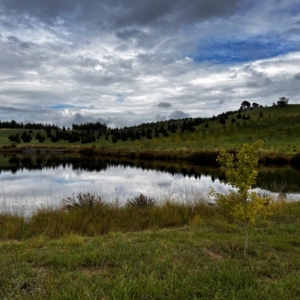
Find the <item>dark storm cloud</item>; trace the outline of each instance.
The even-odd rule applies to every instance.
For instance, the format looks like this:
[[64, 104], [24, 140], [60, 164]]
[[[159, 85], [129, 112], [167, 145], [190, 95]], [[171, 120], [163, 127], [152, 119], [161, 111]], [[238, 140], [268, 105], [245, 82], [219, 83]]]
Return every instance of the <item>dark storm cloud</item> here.
[[129, 48], [129, 46], [125, 44], [122, 44], [116, 47], [115, 48], [114, 50], [116, 51], [120, 51], [124, 52], [128, 50]]
[[297, 73], [294, 78], [297, 80], [300, 80], [300, 73]]
[[109, 127], [116, 127], [131, 126], [135, 124], [132, 121], [127, 118], [122, 116], [104, 117], [100, 117], [90, 113], [81, 113], [77, 112], [69, 117], [67, 117], [64, 123], [68, 125], [66, 126], [70, 126], [73, 124], [82, 124], [90, 122], [99, 122], [103, 124], [105, 124]]
[[[85, 116], [80, 113], [75, 113], [73, 117], [71, 117], [69, 121], [76, 124], [82, 124], [88, 122], [88, 117]], [[90, 116], [89, 117], [90, 119]]]
[[143, 35], [143, 32], [139, 30], [135, 29], [127, 29], [119, 31], [116, 32], [116, 36], [121, 39], [127, 40], [128, 39], [137, 37]]
[[9, 89], [11, 90], [6, 89], [8, 90], [3, 90], [3, 94], [4, 94], [11, 97], [15, 99], [30, 99], [30, 100], [29, 104], [31, 102], [37, 103], [34, 101], [40, 101], [40, 99], [47, 100], [55, 99], [60, 100], [64, 99], [64, 96], [59, 93], [60, 92], [54, 91], [40, 91], [32, 89], [26, 90], [25, 89], [19, 90]]
[[192, 0], [188, 1], [180, 0], [167, 0], [163, 1], [159, 0], [144, 0], [139, 2], [137, 6], [135, 1], [133, 5], [126, 6], [127, 12], [125, 15], [118, 18], [117, 23], [123, 26], [128, 26], [134, 24], [145, 25], [156, 22], [166, 24], [171, 23], [175, 24], [179, 21], [187, 23], [204, 20], [210, 18], [210, 17], [221, 16], [225, 14], [231, 13], [235, 10], [236, 4], [240, 1], [236, 0], [228, 0], [224, 1], [220, 0], [212, 0], [208, 1], [204, 0]]
[[[80, 66], [86, 67], [93, 68], [100, 64], [100, 63], [99, 59], [91, 58], [93, 57], [82, 56], [78, 56], [76, 60], [76, 64]], [[74, 58], [73, 59], [74, 61]]]
[[158, 114], [160, 115], [156, 115], [155, 118], [156, 121], [164, 121], [168, 119], [169, 118], [165, 115]]
[[17, 37], [13, 36], [9, 36], [8, 35], [7, 40], [13, 43], [19, 43], [19, 39]]
[[24, 109], [17, 108], [13, 107], [0, 106], [0, 110], [3, 111], [10, 113], [19, 113], [28, 112], [28, 110]]
[[54, 20], [54, 19], [63, 14], [73, 12], [80, 1], [71, 1], [49, 0], [40, 1], [38, 0], [28, 0], [24, 1], [14, 0], [3, 0], [0, 7], [4, 8], [8, 13], [15, 14], [24, 14], [33, 16], [41, 20], [46, 21]]
[[183, 113], [185, 112], [178, 110], [177, 110], [173, 111], [173, 112], [169, 114], [169, 118], [172, 119], [180, 119], [187, 118], [191, 117], [191, 115], [187, 113]]
[[172, 8], [176, 7], [176, 1], [168, 0], [163, 1], [157, 0], [142, 0], [144, 1], [139, 1], [137, 5], [130, 5], [125, 7], [129, 8], [128, 13], [120, 17], [118, 21], [119, 25], [127, 25], [136, 24], [145, 25], [150, 23], [154, 21], [158, 21], [160, 19], [166, 14], [171, 12]]
[[168, 115], [162, 115], [160, 114], [155, 116], [155, 120], [158, 121], [164, 121], [170, 119], [180, 119], [189, 118], [192, 116], [189, 114], [179, 110], [175, 110]]
[[[0, 43], [0, 65], [1, 69], [0, 70], [1, 74], [10, 74], [14, 77], [17, 73], [15, 72], [23, 71], [27, 71], [31, 69], [37, 69], [49, 56], [49, 54], [41, 54], [41, 52], [35, 50], [32, 43], [28, 42], [24, 42], [13, 36], [10, 36], [6, 43]], [[18, 76], [22, 76], [19, 72]]]
[[226, 14], [231, 13], [235, 10], [238, 0], [192, 0], [188, 1], [180, 0], [142, 0], [138, 2], [131, 0], [115, 0], [111, 1], [105, 0], [100, 1], [94, 0], [71, 0], [46, 0], [42, 1], [38, 0], [28, 0], [24, 1], [14, 0], [2, 0], [1, 5], [2, 9], [11, 14], [19, 14], [32, 16], [44, 22], [53, 23], [59, 18], [75, 18], [78, 20], [95, 20], [101, 25], [103, 22], [100, 17], [108, 16], [106, 22], [117, 24], [121, 27], [124, 27], [136, 24], [140, 25], [144, 25], [162, 20], [165, 23], [175, 23], [179, 20], [188, 23]]
[[24, 42], [18, 39], [17, 37], [13, 36], [8, 36], [7, 39], [10, 43], [15, 44], [18, 46], [23, 49], [27, 49], [31, 47], [32, 45], [32, 43], [28, 42]]
[[155, 105], [155, 106], [163, 108], [168, 108], [172, 106], [171, 103], [165, 102], [161, 102]]

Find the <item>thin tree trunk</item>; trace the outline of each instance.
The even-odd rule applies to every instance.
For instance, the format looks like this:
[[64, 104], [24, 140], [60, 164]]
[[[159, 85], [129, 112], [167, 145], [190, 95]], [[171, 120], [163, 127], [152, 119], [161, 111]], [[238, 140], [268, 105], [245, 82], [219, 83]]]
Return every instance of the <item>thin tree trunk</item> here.
[[244, 251], [244, 255], [246, 258], [248, 253], [249, 239], [249, 225], [248, 208], [248, 203], [246, 198], [245, 197], [244, 204], [244, 208], [245, 224], [245, 238]]
[[248, 217], [245, 223], [245, 238], [244, 251], [244, 255], [246, 258], [248, 253], [249, 239], [249, 222]]

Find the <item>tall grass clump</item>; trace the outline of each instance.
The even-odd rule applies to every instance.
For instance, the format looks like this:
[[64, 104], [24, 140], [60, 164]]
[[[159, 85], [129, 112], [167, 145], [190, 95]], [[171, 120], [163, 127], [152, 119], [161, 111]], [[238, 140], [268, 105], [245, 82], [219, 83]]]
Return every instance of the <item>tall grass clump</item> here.
[[[43, 236], [54, 239], [75, 234], [82, 236], [97, 236], [112, 232], [134, 232], [146, 230], [156, 230], [164, 228], [172, 228], [186, 226], [201, 227], [212, 226], [219, 232], [231, 232], [236, 228], [226, 224], [234, 224], [235, 220], [231, 210], [232, 205], [226, 206], [225, 203], [218, 203], [218, 205], [214, 205], [203, 198], [193, 199], [187, 202], [187, 199], [166, 197], [166, 199], [158, 201], [157, 199], [141, 194], [138, 196], [128, 199], [125, 205], [121, 205], [115, 202], [111, 203], [105, 202], [102, 197], [90, 193], [84, 194], [81, 193], [67, 198], [62, 201], [61, 207], [39, 207], [28, 217], [18, 215], [10, 213], [0, 213], [0, 239], [5, 240], [15, 239], [19, 240], [39, 236]], [[267, 206], [272, 214], [269, 220], [276, 223], [284, 221], [291, 222], [299, 220], [300, 212], [300, 205], [298, 202], [294, 203], [288, 203], [283, 199]], [[240, 201], [238, 195], [232, 195], [232, 201]], [[294, 212], [298, 212], [297, 216]]]
[[272, 212], [271, 219], [273, 222], [283, 224], [281, 223], [286, 223], [300, 222], [300, 202], [298, 201], [289, 201], [289, 202], [283, 197], [279, 195], [278, 199], [277, 200], [273, 202], [271, 209]]
[[79, 207], [94, 207], [98, 205], [102, 205], [104, 204], [103, 199], [99, 196], [93, 193], [87, 192], [89, 193], [79, 193], [75, 196], [73, 193], [72, 196], [68, 197], [62, 201], [65, 208], [68, 209]]
[[26, 234], [27, 228], [24, 217], [21, 216], [17, 214], [14, 214], [10, 212], [1, 212], [0, 215], [0, 239], [21, 239], [28, 236]]
[[155, 201], [153, 198], [146, 196], [142, 194], [140, 194], [140, 195], [126, 201], [126, 206], [138, 207], [143, 208], [151, 207], [155, 205]]
[[104, 234], [110, 232], [123, 232], [184, 226], [190, 224], [194, 224], [197, 219], [198, 225], [211, 217], [214, 213], [215, 208], [208, 205], [206, 201], [202, 199], [188, 203], [181, 202], [174, 199], [168, 199], [164, 201], [157, 201], [155, 198], [146, 196], [142, 194], [127, 200], [126, 205], [121, 205], [115, 202], [111, 203], [105, 202], [101, 197], [91, 193], [81, 193], [63, 199], [61, 207], [56, 208], [50, 207], [40, 207], [35, 210], [29, 218], [24, 218], [20, 216], [0, 215], [0, 225], [2, 229], [0, 233], [0, 238], [24, 238], [42, 235], [52, 238], [56, 238], [71, 234], [75, 234], [93, 236]]

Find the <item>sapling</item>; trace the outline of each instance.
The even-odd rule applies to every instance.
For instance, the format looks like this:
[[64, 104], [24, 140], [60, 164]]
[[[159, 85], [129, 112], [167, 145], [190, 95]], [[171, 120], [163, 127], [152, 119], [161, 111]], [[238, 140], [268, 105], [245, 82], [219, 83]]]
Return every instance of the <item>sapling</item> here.
[[268, 198], [259, 197], [256, 192], [251, 192], [249, 191], [256, 180], [258, 173], [256, 169], [259, 159], [256, 153], [256, 151], [264, 145], [263, 140], [257, 140], [253, 145], [244, 144], [241, 149], [236, 155], [229, 153], [222, 149], [217, 159], [217, 160], [221, 165], [220, 169], [225, 173], [225, 177], [227, 180], [237, 191], [232, 190], [226, 195], [216, 192], [212, 187], [210, 191], [210, 195], [214, 196], [219, 207], [223, 208], [235, 221], [243, 222], [245, 229], [245, 234], [244, 255], [247, 256], [249, 241], [249, 226], [255, 223], [260, 218], [270, 214], [270, 199]]

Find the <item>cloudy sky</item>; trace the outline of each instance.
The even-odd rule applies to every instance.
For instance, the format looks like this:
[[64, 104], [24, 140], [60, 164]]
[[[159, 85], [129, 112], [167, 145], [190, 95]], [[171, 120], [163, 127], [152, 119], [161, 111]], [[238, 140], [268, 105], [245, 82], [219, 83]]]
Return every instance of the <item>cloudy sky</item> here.
[[173, 118], [212, 116], [225, 111], [238, 109], [242, 101], [256, 102], [263, 105], [270, 105], [282, 96], [288, 97], [291, 103], [300, 103], [300, 0], [138, 0], [0, 0], [0, 121], [6, 121], [54, 123], [62, 126], [90, 121], [101, 121], [112, 127], [120, 127]]

